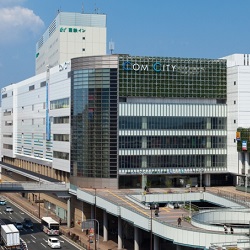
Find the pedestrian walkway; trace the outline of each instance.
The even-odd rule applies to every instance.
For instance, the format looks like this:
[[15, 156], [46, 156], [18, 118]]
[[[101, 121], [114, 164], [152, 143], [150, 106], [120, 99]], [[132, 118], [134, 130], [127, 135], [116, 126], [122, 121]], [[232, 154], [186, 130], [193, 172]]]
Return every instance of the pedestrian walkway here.
[[[114, 241], [110, 240], [106, 242], [103, 241], [103, 237], [99, 235], [99, 242], [89, 243], [89, 239], [85, 232], [83, 232], [78, 226], [70, 228], [67, 227], [65, 221], [63, 221], [61, 227], [60, 225], [60, 230], [64, 238], [66, 236], [68, 240], [78, 244], [79, 249], [94, 250], [114, 250], [118, 249], [118, 244]], [[38, 205], [28, 201], [27, 199], [21, 196], [21, 194], [15, 193], [6, 193], [5, 196], [12, 201], [21, 206], [30, 213], [38, 219], [39, 216]], [[250, 200], [250, 194], [239, 191], [234, 187], [207, 187], [206, 191], [215, 193], [219, 195], [223, 195], [227, 194], [239, 198], [244, 202], [249, 198]], [[46, 216], [50, 216], [59, 222], [59, 218], [53, 214], [42, 207], [40, 207], [40, 217]], [[176, 216], [172, 218], [172, 222], [168, 220], [168, 223], [172, 223], [177, 225], [177, 219], [182, 215], [183, 211], [177, 211], [175, 215]], [[151, 188], [151, 193], [166, 193], [168, 189], [158, 189], [160, 188], [155, 189]], [[160, 212], [166, 214], [166, 216], [173, 216], [173, 211], [169, 213], [169, 211], [164, 211], [168, 209], [166, 208]], [[181, 226], [190, 226], [190, 223], [182, 219]], [[119, 194], [119, 190], [117, 190], [117, 194], [114, 195], [114, 191], [111, 191], [113, 195], [117, 200]], [[133, 247], [130, 243], [128, 250], [133, 249]], [[125, 201], [124, 195], [119, 198]], [[110, 190], [109, 198], [112, 196]], [[149, 213], [151, 211], [146, 211]], [[107, 193], [107, 190], [104, 191]]]

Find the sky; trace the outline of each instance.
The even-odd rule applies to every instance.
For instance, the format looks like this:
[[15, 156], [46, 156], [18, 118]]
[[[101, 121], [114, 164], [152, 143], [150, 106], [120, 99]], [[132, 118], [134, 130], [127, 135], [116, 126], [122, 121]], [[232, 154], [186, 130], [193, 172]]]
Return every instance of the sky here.
[[236, 53], [250, 53], [250, 34], [249, 30], [250, 20], [250, 0], [129, 0], [125, 1], [117, 0], [0, 0], [0, 88], [10, 84], [19, 82], [35, 75], [35, 49], [36, 43], [56, 16], [59, 10], [65, 12], [103, 13], [107, 15], [107, 47], [109, 41], [113, 41], [115, 45], [113, 53], [117, 53], [144, 56], [180, 57], [195, 58], [218, 58]]

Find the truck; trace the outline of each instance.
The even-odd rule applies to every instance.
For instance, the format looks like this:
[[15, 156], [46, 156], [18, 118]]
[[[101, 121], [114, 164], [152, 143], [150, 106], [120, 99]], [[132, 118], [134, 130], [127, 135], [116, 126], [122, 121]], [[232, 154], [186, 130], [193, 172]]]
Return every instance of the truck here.
[[14, 249], [18, 247], [20, 247], [20, 235], [19, 230], [13, 225], [15, 224], [8, 224], [6, 225], [1, 225], [1, 242], [4, 244], [5, 248], [10, 249]]

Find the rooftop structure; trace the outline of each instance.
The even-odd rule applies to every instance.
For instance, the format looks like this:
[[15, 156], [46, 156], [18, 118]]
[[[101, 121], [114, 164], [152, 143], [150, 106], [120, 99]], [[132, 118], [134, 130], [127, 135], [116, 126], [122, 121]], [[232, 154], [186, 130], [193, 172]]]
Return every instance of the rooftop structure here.
[[36, 45], [36, 74], [38, 74], [46, 71], [48, 65], [53, 67], [71, 59], [76, 57], [96, 55], [106, 55], [106, 14], [85, 14], [79, 13], [59, 12], [55, 19], [54, 19]]

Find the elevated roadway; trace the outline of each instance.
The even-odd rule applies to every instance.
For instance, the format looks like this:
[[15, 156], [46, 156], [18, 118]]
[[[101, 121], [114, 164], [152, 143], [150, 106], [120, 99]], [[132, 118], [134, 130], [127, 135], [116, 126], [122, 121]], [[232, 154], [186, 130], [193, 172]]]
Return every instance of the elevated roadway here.
[[[187, 221], [183, 220], [180, 228], [177, 224], [177, 219], [186, 217], [187, 219], [190, 215], [190, 211], [182, 209], [160, 208], [159, 214], [156, 218], [153, 211], [146, 207], [143, 206], [139, 203], [127, 198], [132, 195], [144, 195], [138, 194], [138, 190], [110, 190], [102, 189], [98, 190], [88, 189], [78, 189], [76, 190], [70, 190], [70, 192], [74, 193], [78, 199], [96, 206], [130, 223], [135, 227], [133, 229], [140, 228], [151, 233], [156, 237], [154, 241], [157, 242], [157, 237], [163, 238], [181, 246], [186, 246], [204, 249], [209, 249], [211, 243], [218, 242], [224, 242], [237, 244], [240, 241], [248, 241], [249, 237], [246, 233], [228, 234], [224, 234], [223, 223], [215, 230], [209, 230], [208, 226], [202, 228]], [[214, 202], [220, 198], [217, 195], [209, 193], [191, 192], [193, 193], [179, 194], [180, 200], [183, 202], [183, 197], [185, 196], [187, 200], [198, 200], [202, 199], [206, 200], [206, 195], [213, 199]], [[173, 194], [167, 194], [166, 190], [162, 189], [152, 189], [152, 194], [150, 199], [156, 202], [163, 199], [167, 202], [170, 201]], [[222, 197], [222, 201], [233, 207], [237, 207], [244, 210], [243, 206]], [[248, 216], [244, 219], [249, 222], [249, 211], [247, 211]], [[174, 201], [178, 201], [176, 197]], [[119, 230], [119, 223], [118, 225], [118, 232]]]
[[[3, 168], [34, 180], [36, 183], [31, 182], [19, 183], [2, 183], [0, 186], [0, 191], [8, 192], [61, 192], [65, 195], [72, 195], [76, 196], [78, 200], [94, 205], [116, 217], [128, 222], [134, 226], [135, 245], [138, 240], [138, 228], [150, 232], [156, 243], [158, 237], [171, 241], [175, 244], [181, 246], [186, 246], [204, 249], [208, 249], [213, 242], [236, 242], [249, 240], [249, 236], [245, 234], [225, 234], [222, 226], [216, 230], [209, 230], [205, 227], [201, 228], [187, 221], [183, 220], [181, 227], [178, 227], [177, 222], [178, 217], [186, 218], [190, 215], [190, 211], [179, 209], [173, 209], [165, 207], [160, 209], [159, 216], [155, 216], [153, 211], [148, 208], [143, 206], [140, 202], [131, 199], [131, 195], [137, 196], [141, 196], [140, 200], [152, 202], [156, 202], [160, 200], [170, 201], [172, 194], [167, 194], [167, 189], [151, 189], [152, 194], [143, 196], [142, 190], [120, 190], [98, 189], [85, 189], [70, 185], [68, 186], [64, 183], [58, 183], [55, 179], [47, 178], [38, 174], [5, 164], [1, 166]], [[179, 201], [185, 201], [205, 199], [208, 192], [192, 192], [179, 194]], [[121, 232], [121, 226], [118, 218], [118, 248], [122, 237]], [[237, 202], [233, 203], [231, 200], [229, 207], [237, 206]], [[218, 195], [214, 193], [214, 201], [218, 200]], [[224, 202], [229, 202], [225, 197]], [[154, 248], [157, 249], [157, 244]]]

